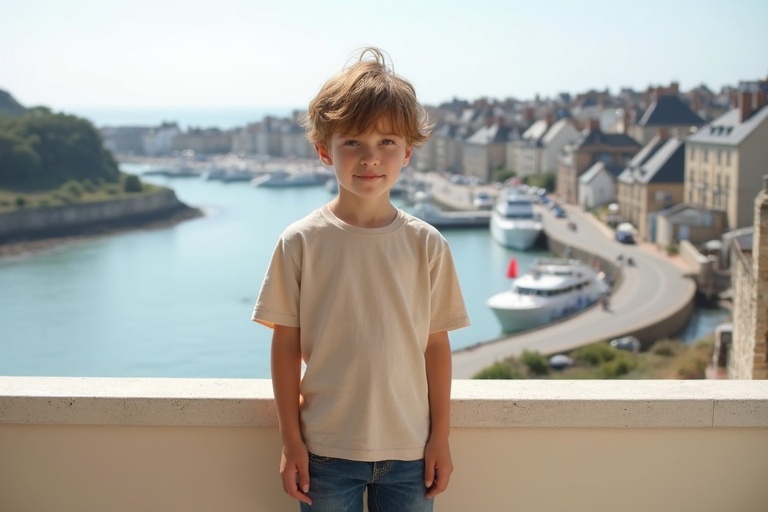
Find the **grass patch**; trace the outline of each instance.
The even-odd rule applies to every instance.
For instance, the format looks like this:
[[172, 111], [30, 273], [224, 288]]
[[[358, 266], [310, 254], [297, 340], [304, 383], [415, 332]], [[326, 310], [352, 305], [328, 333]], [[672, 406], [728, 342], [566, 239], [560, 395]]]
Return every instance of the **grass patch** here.
[[45, 208], [77, 204], [101, 202], [156, 193], [165, 189], [162, 187], [142, 182], [134, 175], [122, 174], [119, 183], [94, 183], [90, 180], [79, 181], [71, 180], [56, 189], [42, 190], [18, 190], [0, 189], [0, 214], [12, 212], [24, 209]]
[[709, 336], [690, 345], [674, 340], [660, 340], [646, 351], [636, 354], [614, 348], [606, 342], [600, 342], [580, 347], [567, 354], [575, 361], [573, 366], [560, 370], [548, 369], [544, 371], [540, 365], [548, 360], [538, 352], [525, 351], [520, 358], [509, 358], [483, 370], [473, 377], [484, 379], [559, 379], [563, 380], [584, 379], [705, 379], [705, 370], [711, 358], [713, 347], [713, 337]]

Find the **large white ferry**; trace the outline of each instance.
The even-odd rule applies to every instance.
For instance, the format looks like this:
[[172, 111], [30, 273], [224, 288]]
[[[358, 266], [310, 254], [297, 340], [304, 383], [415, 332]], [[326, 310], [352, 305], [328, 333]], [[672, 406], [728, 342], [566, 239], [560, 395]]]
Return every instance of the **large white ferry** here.
[[501, 194], [492, 211], [490, 223], [490, 231], [493, 239], [505, 247], [518, 250], [527, 250], [535, 244], [542, 231], [543, 227], [540, 217], [533, 209], [533, 199], [519, 190], [512, 188]]
[[487, 300], [487, 304], [497, 317], [504, 332], [509, 333], [530, 329], [570, 316], [592, 305], [608, 293], [609, 288], [603, 272], [599, 272], [576, 259], [537, 259], [531, 269], [525, 274], [513, 281], [511, 289], [494, 295]]

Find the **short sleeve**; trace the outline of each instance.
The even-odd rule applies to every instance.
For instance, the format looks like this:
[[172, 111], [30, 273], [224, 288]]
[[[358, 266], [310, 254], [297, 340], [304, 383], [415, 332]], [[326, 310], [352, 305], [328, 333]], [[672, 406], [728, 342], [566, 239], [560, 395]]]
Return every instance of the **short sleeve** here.
[[453, 259], [449, 248], [446, 243], [431, 265], [430, 270], [431, 294], [430, 293], [431, 312], [430, 332], [453, 330], [468, 326], [470, 324]]
[[261, 287], [252, 315], [253, 321], [272, 328], [276, 325], [282, 325], [290, 327], [299, 327], [299, 307], [301, 266], [285, 239], [281, 237], [274, 251]]

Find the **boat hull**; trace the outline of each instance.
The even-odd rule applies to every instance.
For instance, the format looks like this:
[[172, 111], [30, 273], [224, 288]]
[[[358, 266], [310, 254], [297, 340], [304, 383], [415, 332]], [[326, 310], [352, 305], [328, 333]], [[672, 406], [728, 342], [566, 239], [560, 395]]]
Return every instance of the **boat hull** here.
[[541, 234], [543, 228], [540, 222], [535, 220], [525, 221], [508, 221], [504, 219], [500, 219], [497, 215], [492, 215], [490, 222], [490, 230], [492, 238], [501, 245], [505, 247], [517, 250], [527, 250], [533, 247]]
[[256, 187], [271, 188], [309, 187], [314, 186], [321, 186], [325, 184], [328, 179], [326, 176], [311, 174], [297, 174], [284, 177], [266, 174], [250, 180], [251, 185]]
[[499, 321], [503, 332], [510, 333], [522, 331], [544, 326], [551, 323], [567, 318], [595, 304], [606, 291], [606, 287], [600, 283], [595, 282], [589, 289], [583, 290], [580, 294], [565, 295], [556, 299], [546, 301], [528, 297], [524, 298], [516, 297], [512, 291], [508, 291], [497, 294], [488, 299], [487, 304]]
[[467, 228], [483, 228], [487, 229], [489, 225], [489, 211], [443, 211], [431, 204], [419, 203], [408, 212], [439, 229], [456, 228], [456, 229]]

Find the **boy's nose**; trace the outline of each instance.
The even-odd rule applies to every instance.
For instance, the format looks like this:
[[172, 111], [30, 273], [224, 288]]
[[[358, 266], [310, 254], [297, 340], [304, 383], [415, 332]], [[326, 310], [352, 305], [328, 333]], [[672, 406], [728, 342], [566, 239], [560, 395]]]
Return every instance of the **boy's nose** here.
[[371, 149], [372, 150], [365, 150], [361, 156], [361, 163], [365, 165], [378, 165], [378, 155], [376, 151]]

